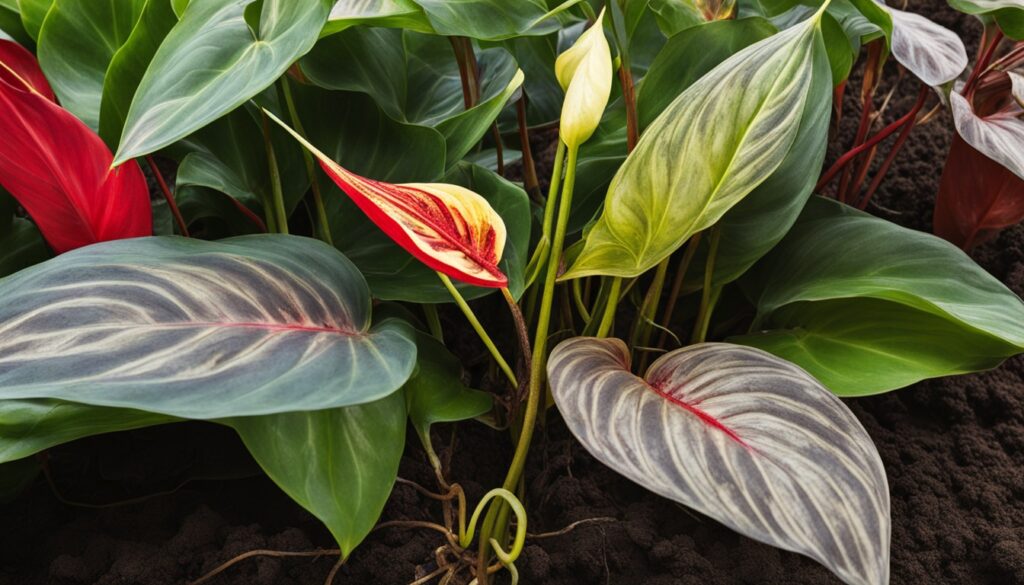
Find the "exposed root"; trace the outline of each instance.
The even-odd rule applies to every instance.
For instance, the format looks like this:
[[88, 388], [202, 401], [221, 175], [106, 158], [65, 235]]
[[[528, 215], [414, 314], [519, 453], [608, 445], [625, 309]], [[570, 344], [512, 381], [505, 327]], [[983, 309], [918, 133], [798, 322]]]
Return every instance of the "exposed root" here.
[[527, 533], [527, 539], [537, 540], [561, 536], [569, 533], [581, 526], [588, 524], [596, 524], [616, 522], [617, 519], [610, 517], [597, 517], [580, 520], [575, 522], [557, 531], [535, 534]]
[[[211, 571], [205, 574], [196, 580], [189, 583], [189, 585], [200, 585], [209, 581], [233, 566], [247, 559], [256, 557], [265, 556], [280, 558], [293, 557], [310, 557], [333, 556], [340, 556], [342, 552], [338, 549], [320, 549], [312, 551], [280, 551], [274, 550], [258, 549], [241, 554], [223, 563]], [[331, 579], [343, 562], [341, 560], [332, 571], [330, 578]]]

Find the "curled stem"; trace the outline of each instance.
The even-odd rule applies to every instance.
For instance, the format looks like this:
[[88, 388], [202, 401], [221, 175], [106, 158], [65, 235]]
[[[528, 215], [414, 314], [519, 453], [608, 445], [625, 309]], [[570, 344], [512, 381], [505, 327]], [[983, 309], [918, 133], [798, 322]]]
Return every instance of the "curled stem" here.
[[[505, 488], [494, 488], [483, 497], [476, 507], [471, 517], [468, 527], [460, 522], [460, 532], [459, 541], [462, 548], [467, 548], [472, 543], [479, 518], [486, 506], [492, 499], [501, 498], [506, 502], [516, 515], [516, 534], [510, 551], [499, 554], [499, 559], [505, 564], [514, 561], [521, 553], [526, 540], [527, 515], [524, 507], [515, 494]], [[493, 547], [496, 541], [491, 538], [491, 543]], [[495, 547], [496, 552], [502, 549]]]

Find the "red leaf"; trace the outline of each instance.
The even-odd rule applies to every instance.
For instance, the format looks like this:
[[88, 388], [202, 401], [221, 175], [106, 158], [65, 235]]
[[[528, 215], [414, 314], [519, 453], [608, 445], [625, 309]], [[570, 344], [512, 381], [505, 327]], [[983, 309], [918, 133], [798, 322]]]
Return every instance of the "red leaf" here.
[[99, 136], [69, 112], [48, 99], [35, 85], [28, 89], [20, 75], [12, 82], [12, 67], [6, 66], [0, 80], [0, 182], [28, 212], [54, 251], [59, 253], [101, 241], [152, 235], [152, 222], [148, 191], [144, 175], [136, 162], [132, 161], [111, 170], [112, 154]]
[[1000, 230], [1024, 221], [1024, 180], [969, 145], [956, 133], [942, 176], [934, 216], [934, 230], [936, 234], [966, 250], [991, 238]]
[[12, 41], [0, 40], [0, 81], [4, 81], [18, 88], [36, 92], [42, 95], [51, 101], [56, 102], [56, 97], [35, 58], [29, 51]]

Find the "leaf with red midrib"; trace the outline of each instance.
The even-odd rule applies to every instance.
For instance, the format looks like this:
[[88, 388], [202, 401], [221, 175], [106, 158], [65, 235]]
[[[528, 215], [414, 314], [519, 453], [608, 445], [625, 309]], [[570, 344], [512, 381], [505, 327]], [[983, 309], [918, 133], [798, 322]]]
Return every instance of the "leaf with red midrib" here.
[[508, 279], [498, 266], [507, 236], [503, 220], [484, 198], [470, 190], [456, 185], [435, 183], [392, 184], [363, 177], [344, 168], [315, 147], [268, 111], [268, 116], [288, 131], [315, 156], [326, 173], [381, 230], [400, 246], [429, 267], [457, 280], [482, 287], [499, 288], [507, 286]]
[[52, 101], [53, 94], [30, 54], [0, 43], [0, 103], [0, 182], [26, 210], [52, 248], [58, 253], [102, 241], [152, 235], [152, 221], [147, 184], [141, 170], [134, 160], [111, 170], [112, 154], [97, 134], [70, 113]]

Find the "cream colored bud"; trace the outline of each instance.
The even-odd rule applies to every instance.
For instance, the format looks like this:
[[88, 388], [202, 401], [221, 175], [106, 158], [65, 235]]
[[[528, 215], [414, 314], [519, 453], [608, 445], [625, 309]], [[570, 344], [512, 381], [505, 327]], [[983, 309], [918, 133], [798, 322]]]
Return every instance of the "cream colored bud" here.
[[558, 57], [555, 64], [556, 77], [566, 93], [562, 108], [560, 131], [561, 139], [570, 147], [577, 147], [591, 137], [598, 126], [608, 102], [611, 90], [613, 69], [611, 53], [603, 28], [604, 9], [595, 23], [582, 34], [575, 44]]

